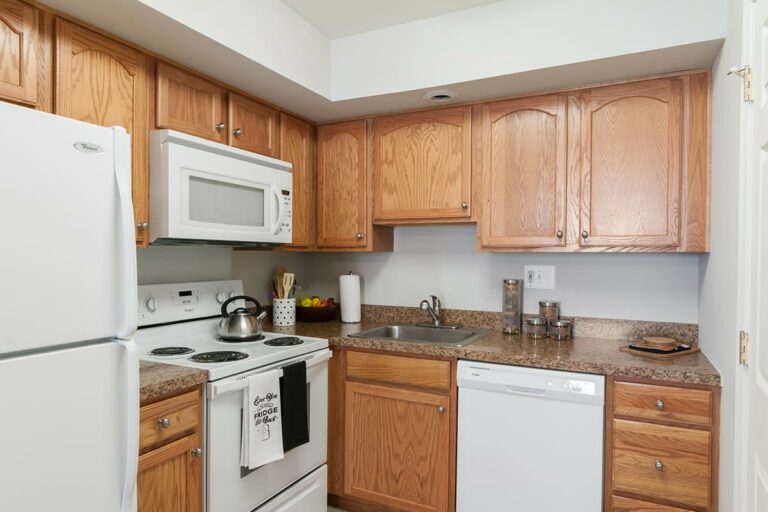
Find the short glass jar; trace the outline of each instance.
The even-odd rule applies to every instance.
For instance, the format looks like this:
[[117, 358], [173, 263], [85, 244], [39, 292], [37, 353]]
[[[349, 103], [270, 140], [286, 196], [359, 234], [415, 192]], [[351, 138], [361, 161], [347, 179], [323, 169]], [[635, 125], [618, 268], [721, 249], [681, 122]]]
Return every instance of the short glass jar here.
[[539, 317], [531, 317], [526, 320], [527, 326], [527, 334], [530, 338], [537, 339], [543, 339], [547, 337], [547, 320], [543, 318]]
[[539, 301], [539, 317], [543, 318], [550, 324], [558, 320], [560, 313], [560, 302], [556, 301]]
[[572, 338], [572, 322], [568, 320], [556, 320], [558, 321], [551, 322], [549, 326], [548, 333], [549, 338], [556, 339], [554, 340], [561, 341], [566, 340]]

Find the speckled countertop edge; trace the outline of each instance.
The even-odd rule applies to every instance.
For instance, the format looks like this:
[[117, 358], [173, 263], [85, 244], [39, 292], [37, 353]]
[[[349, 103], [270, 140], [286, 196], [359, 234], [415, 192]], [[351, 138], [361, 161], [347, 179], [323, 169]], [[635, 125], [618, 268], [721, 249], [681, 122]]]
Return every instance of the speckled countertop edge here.
[[171, 396], [205, 383], [208, 379], [208, 371], [175, 365], [144, 361], [140, 361], [140, 400], [142, 404], [154, 401], [167, 396]]

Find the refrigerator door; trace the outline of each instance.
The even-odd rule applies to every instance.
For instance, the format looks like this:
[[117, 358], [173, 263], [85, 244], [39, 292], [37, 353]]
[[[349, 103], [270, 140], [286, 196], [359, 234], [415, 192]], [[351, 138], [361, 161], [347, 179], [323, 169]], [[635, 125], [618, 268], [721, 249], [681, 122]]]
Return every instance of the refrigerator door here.
[[3, 227], [3, 250], [0, 276], [0, 355], [132, 334], [136, 323], [136, 260], [130, 186], [130, 140], [122, 128], [105, 128], [0, 102], [0, 221]]
[[138, 368], [133, 342], [108, 342], [44, 353], [0, 359], [0, 380], [2, 420], [0, 424], [0, 439], [4, 440], [0, 460], [0, 511], [47, 512], [57, 510], [88, 512], [129, 512], [135, 477], [135, 467], [138, 450]]

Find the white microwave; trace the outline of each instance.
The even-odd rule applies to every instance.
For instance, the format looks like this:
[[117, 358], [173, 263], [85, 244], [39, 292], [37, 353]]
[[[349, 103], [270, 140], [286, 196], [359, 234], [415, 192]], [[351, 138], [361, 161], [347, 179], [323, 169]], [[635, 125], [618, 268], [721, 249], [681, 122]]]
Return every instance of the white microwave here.
[[290, 243], [292, 239], [292, 164], [171, 130], [158, 130], [150, 133], [150, 243], [154, 245], [209, 245], [265, 247]]

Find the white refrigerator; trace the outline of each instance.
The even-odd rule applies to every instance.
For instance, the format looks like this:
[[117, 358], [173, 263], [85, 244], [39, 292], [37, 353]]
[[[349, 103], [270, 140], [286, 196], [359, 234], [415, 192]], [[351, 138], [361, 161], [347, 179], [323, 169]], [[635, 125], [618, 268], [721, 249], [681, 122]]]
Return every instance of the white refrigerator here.
[[135, 331], [137, 317], [136, 259], [131, 198], [130, 140], [123, 128], [105, 128], [0, 102], [0, 321], [0, 510], [11, 512], [73, 511], [84, 512], [126, 512], [132, 510], [138, 452], [138, 358], [135, 344], [129, 338]]

